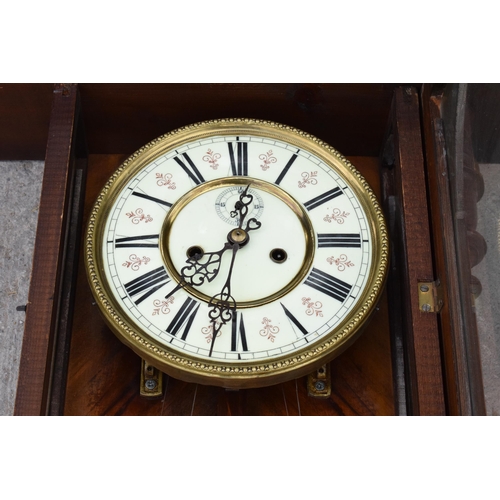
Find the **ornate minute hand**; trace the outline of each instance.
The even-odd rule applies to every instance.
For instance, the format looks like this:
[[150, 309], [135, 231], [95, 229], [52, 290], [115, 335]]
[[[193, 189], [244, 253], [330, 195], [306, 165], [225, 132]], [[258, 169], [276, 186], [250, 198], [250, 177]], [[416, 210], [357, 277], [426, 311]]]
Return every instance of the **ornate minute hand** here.
[[234, 311], [236, 308], [236, 301], [231, 295], [231, 278], [236, 254], [240, 247], [239, 243], [234, 243], [232, 246], [233, 251], [228, 275], [225, 283], [220, 293], [213, 296], [210, 300], [209, 305], [212, 309], [209, 311], [209, 315], [212, 325], [212, 337], [209, 354], [211, 357], [216, 337], [217, 337], [222, 326], [232, 319]]
[[248, 232], [259, 228], [262, 224], [254, 218], [248, 220], [245, 229], [242, 228], [245, 218], [248, 213], [248, 206], [253, 202], [253, 196], [247, 193], [250, 185], [248, 185], [235, 205], [235, 210], [231, 212], [231, 216], [235, 217], [239, 215], [239, 224], [237, 229], [230, 231], [227, 237], [228, 243], [232, 245], [232, 256], [227, 278], [225, 283], [220, 293], [213, 296], [210, 300], [209, 305], [212, 309], [208, 312], [212, 325], [212, 338], [209, 353], [210, 357], [212, 354], [215, 341], [223, 325], [232, 320], [237, 303], [231, 294], [231, 280], [236, 254], [240, 248], [248, 243], [249, 239]]
[[183, 267], [180, 272], [182, 280], [166, 297], [173, 295], [177, 290], [187, 285], [194, 286], [201, 286], [206, 281], [211, 282], [219, 273], [222, 257], [227, 250], [232, 249], [232, 256], [227, 279], [220, 293], [214, 295], [209, 302], [210, 307], [209, 316], [212, 326], [212, 337], [209, 356], [211, 356], [216, 338], [222, 326], [231, 320], [237, 303], [231, 294], [231, 280], [236, 254], [240, 248], [248, 243], [249, 239], [248, 233], [259, 228], [262, 224], [254, 218], [248, 220], [243, 230], [243, 224], [248, 213], [248, 206], [253, 202], [253, 196], [248, 193], [249, 184], [239, 197], [235, 205], [235, 210], [231, 212], [231, 217], [239, 217], [238, 228], [231, 230], [227, 236], [227, 241], [222, 249], [216, 252], [209, 252], [195, 255], [186, 261], [188, 265]]

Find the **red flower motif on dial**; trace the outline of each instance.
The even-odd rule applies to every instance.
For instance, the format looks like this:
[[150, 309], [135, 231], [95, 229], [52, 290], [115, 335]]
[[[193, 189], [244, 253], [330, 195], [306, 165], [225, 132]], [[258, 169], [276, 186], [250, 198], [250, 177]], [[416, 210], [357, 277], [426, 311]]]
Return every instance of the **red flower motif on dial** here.
[[170, 309], [169, 306], [174, 303], [174, 297], [170, 297], [165, 300], [161, 300], [157, 299], [153, 301], [154, 310], [153, 311], [152, 315], [166, 314], [170, 313]]
[[308, 316], [314, 315], [317, 317], [323, 317], [323, 314], [321, 310], [322, 308], [322, 303], [318, 301], [314, 302], [309, 298], [303, 297], [302, 300], [302, 304], [307, 306], [306, 313]]
[[337, 259], [333, 256], [332, 256], [326, 259], [330, 264], [331, 265], [335, 264], [340, 272], [344, 271], [347, 267], [353, 267], [354, 265], [348, 258], [345, 254], [341, 254]]
[[134, 211], [125, 213], [131, 220], [133, 224], [140, 224], [138, 223], [143, 222], [147, 223], [153, 221], [153, 218], [149, 215], [145, 215], [143, 209], [139, 208]]
[[343, 224], [345, 222], [345, 218], [349, 216], [350, 214], [337, 208], [335, 208], [331, 216], [329, 215], [325, 216], [323, 220], [329, 222], [330, 224], [333, 220], [339, 224]]
[[209, 148], [207, 152], [203, 157], [203, 161], [204, 161], [208, 162], [213, 170], [217, 170], [218, 166], [217, 160], [221, 159], [221, 154], [217, 153], [215, 153], [210, 149]]
[[260, 335], [265, 337], [272, 342], [274, 342], [276, 335], [280, 330], [279, 327], [277, 327], [270, 324], [272, 320], [266, 317], [261, 321], [264, 326], [265, 327], [261, 330], [259, 332]]
[[122, 264], [122, 266], [129, 268], [134, 271], [140, 270], [139, 269], [142, 264], [146, 265], [149, 261], [150, 263], [150, 258], [144, 256], [142, 259], [135, 254], [133, 254], [129, 256], [129, 260]]
[[[211, 343], [213, 338], [214, 326], [213, 322], [207, 327], [203, 327], [201, 330], [202, 334], [205, 335], [205, 336], [207, 343]], [[218, 328], [221, 323], [221, 321], [216, 321], [215, 323], [217, 327]], [[220, 337], [221, 333], [221, 329], [219, 327], [217, 337]]]
[[164, 174], [160, 173], [156, 173], [157, 183], [158, 186], [167, 186], [168, 188], [173, 190], [177, 188], [175, 182], [172, 182], [173, 175], [169, 173]]
[[305, 188], [308, 184], [312, 185], [316, 185], [318, 182], [317, 178], [316, 180], [317, 175], [317, 171], [314, 171], [314, 172], [307, 173], [309, 172], [304, 172], [301, 174], [303, 180], [298, 182], [299, 189], [300, 188]]
[[275, 158], [272, 150], [269, 150], [267, 153], [259, 155], [259, 159], [264, 162], [263, 163], [263, 164], [259, 166], [261, 167], [263, 171], [265, 171], [269, 169], [271, 163], [276, 163], [277, 159]]

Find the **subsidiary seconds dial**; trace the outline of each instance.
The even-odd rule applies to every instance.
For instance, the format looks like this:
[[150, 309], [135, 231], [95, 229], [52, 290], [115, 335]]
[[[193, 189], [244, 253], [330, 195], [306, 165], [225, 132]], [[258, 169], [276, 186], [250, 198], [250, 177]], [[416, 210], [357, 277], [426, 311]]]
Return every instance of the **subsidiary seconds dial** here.
[[157, 368], [185, 380], [231, 387], [252, 387], [266, 385], [306, 374], [336, 355], [348, 343], [353, 340], [373, 310], [381, 292], [387, 268], [387, 238], [384, 220], [373, 192], [352, 165], [328, 145], [300, 131], [277, 124], [252, 120], [222, 120], [202, 123], [174, 131], [150, 143], [124, 163], [107, 184], [96, 203], [88, 226], [87, 267], [90, 283], [105, 318], [118, 337]]
[[[235, 204], [238, 200], [244, 188], [235, 186], [224, 190], [217, 198], [215, 204], [215, 209], [222, 221], [234, 226], [238, 226], [239, 222], [238, 217], [234, 217], [232, 214]], [[249, 194], [253, 196], [252, 204], [249, 208], [250, 217], [254, 217], [258, 220], [262, 214], [264, 207], [264, 203], [258, 191], [250, 189]]]

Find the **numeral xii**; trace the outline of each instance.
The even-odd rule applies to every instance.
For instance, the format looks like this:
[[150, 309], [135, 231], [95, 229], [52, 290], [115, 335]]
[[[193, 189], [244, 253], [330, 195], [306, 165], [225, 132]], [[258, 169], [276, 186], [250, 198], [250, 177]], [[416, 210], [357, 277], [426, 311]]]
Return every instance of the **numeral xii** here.
[[228, 145], [232, 174], [240, 176], [248, 176], [248, 142], [241, 142], [237, 141], [236, 143], [229, 142]]

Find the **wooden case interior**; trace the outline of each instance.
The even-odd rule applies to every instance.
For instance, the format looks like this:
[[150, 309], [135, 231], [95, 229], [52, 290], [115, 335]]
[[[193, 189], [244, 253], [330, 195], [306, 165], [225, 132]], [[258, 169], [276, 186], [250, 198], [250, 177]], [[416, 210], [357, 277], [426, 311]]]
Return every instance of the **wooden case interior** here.
[[[26, 106], [36, 108], [37, 129], [28, 149], [34, 160], [46, 140], [46, 166], [54, 165], [54, 174], [46, 172], [44, 191], [48, 190], [49, 176], [58, 174], [65, 167], [74, 174], [66, 175], [66, 198], [59, 201], [68, 219], [60, 230], [59, 262], [53, 272], [56, 277], [54, 290], [61, 296], [57, 310], [43, 311], [51, 330], [41, 342], [35, 326], [27, 320], [27, 335], [38, 336], [35, 340], [25, 340], [16, 408], [16, 414], [113, 415], [347, 415], [442, 414], [445, 410], [439, 367], [428, 365], [436, 362], [436, 319], [428, 319], [415, 309], [412, 295], [404, 292], [419, 277], [416, 269], [423, 263], [411, 261], [406, 248], [417, 238], [405, 224], [400, 186], [413, 181], [401, 174], [401, 169], [423, 169], [420, 129], [419, 88], [414, 86], [371, 84], [344, 85], [332, 84], [189, 84], [119, 85], [81, 84], [24, 88]], [[310, 397], [307, 391], [306, 377], [266, 388], [229, 391], [222, 388], [187, 383], [165, 376], [163, 397], [153, 401], [139, 396], [140, 359], [110, 332], [94, 302], [84, 272], [83, 232], [91, 207], [105, 182], [122, 161], [144, 144], [170, 130], [199, 121], [229, 117], [249, 117], [279, 122], [307, 131], [330, 144], [350, 159], [365, 177], [379, 198], [390, 219], [391, 242], [400, 253], [379, 306], [359, 339], [330, 363], [332, 395], [325, 399]], [[37, 374], [24, 360], [30, 345], [39, 355]], [[51, 143], [51, 132], [63, 134], [72, 152], [63, 157], [64, 144]], [[430, 323], [430, 334], [413, 337], [421, 319]], [[12, 158], [20, 152], [13, 138], [11, 148], [0, 152], [0, 156]], [[14, 128], [24, 129], [12, 112]], [[42, 236], [43, 228], [38, 228], [37, 247]], [[420, 363], [430, 352], [430, 363]], [[399, 297], [401, 302], [397, 306], [391, 297]], [[73, 99], [74, 105], [67, 104], [62, 99]], [[33, 385], [33, 376], [43, 379]], [[426, 203], [419, 208], [427, 215]], [[53, 97], [51, 115], [47, 108]], [[408, 201], [420, 205], [422, 199]]]

